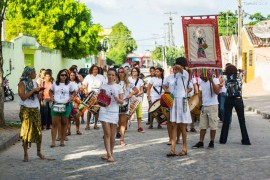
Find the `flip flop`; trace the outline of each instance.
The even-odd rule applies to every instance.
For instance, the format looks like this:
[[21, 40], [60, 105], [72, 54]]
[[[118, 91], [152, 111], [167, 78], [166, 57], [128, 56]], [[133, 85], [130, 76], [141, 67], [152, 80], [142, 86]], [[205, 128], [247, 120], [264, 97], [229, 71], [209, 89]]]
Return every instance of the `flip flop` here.
[[56, 146], [54, 145], [50, 145], [51, 148], [54, 148]]
[[104, 160], [108, 160], [108, 156], [105, 154], [101, 156], [101, 159]]
[[169, 153], [165, 156], [169, 157], [173, 157], [177, 155], [174, 153], [170, 153], [172, 152]]
[[187, 152], [182, 151], [178, 154], [176, 155], [180, 156], [186, 156], [187, 154]]

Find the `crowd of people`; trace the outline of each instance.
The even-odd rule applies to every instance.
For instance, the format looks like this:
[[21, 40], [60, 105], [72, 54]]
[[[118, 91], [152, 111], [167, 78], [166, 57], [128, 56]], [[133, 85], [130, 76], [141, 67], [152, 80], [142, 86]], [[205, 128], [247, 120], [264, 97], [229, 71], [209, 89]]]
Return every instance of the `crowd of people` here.
[[[167, 156], [187, 156], [187, 140], [188, 124], [190, 124], [190, 132], [197, 132], [194, 125], [195, 121], [199, 121], [200, 134], [198, 143], [191, 148], [200, 148], [204, 147], [204, 140], [208, 127], [210, 127], [210, 140], [208, 148], [214, 148], [214, 143], [219, 120], [223, 124], [219, 142], [224, 145], [227, 141], [229, 127], [232, 120], [232, 108], [235, 107], [239, 120], [242, 136], [242, 145], [251, 145], [245, 124], [244, 108], [241, 93], [241, 79], [237, 78], [238, 94], [231, 95], [228, 92], [228, 82], [232, 82], [229, 78], [236, 78], [237, 72], [237, 67], [227, 63], [225, 71], [227, 76], [215, 77], [209, 74], [206, 76], [193, 77], [184, 56], [176, 59], [170, 71], [170, 75], [165, 78], [164, 69], [152, 67], [150, 69], [150, 76], [142, 79], [139, 67], [121, 67], [117, 69], [111, 68], [106, 71], [106, 75], [103, 74], [103, 69], [94, 64], [89, 70], [89, 74], [84, 78], [78, 73], [76, 64], [67, 69], [60, 70], [54, 80], [51, 69], [41, 69], [37, 81], [35, 68], [29, 67], [25, 67], [18, 86], [18, 91], [20, 99], [19, 103], [21, 107], [20, 112], [20, 118], [22, 122], [21, 131], [24, 153], [24, 161], [28, 162], [28, 147], [33, 143], [37, 143], [37, 154], [42, 160], [46, 157], [41, 153], [42, 130], [51, 129], [51, 148], [56, 147], [56, 141], [60, 141], [60, 146], [64, 147], [68, 137], [71, 133], [71, 122], [76, 125], [76, 135], [82, 135], [80, 129], [80, 125], [84, 123], [84, 110], [86, 109], [87, 117], [85, 130], [90, 130], [90, 118], [94, 117], [94, 129], [99, 130], [98, 122], [101, 122], [104, 135], [103, 137], [106, 154], [102, 155], [101, 159], [110, 162], [114, 162], [113, 151], [115, 144], [115, 138], [119, 138], [121, 147], [127, 145], [124, 140], [129, 120], [136, 114], [137, 122], [137, 129], [138, 133], [143, 133], [142, 120], [142, 102], [146, 92], [149, 108], [160, 101], [164, 93], [170, 94], [174, 97], [172, 107], [160, 107], [162, 113], [166, 117], [161, 117], [155, 113], [149, 113], [147, 125], [149, 125], [149, 129], [153, 129], [153, 121], [158, 119], [158, 128], [162, 128], [162, 124], [167, 125], [167, 128], [169, 140], [168, 145], [172, 145], [170, 151]], [[188, 104], [188, 99], [193, 96], [198, 96], [200, 105], [199, 110], [199, 116], [191, 111]], [[83, 108], [79, 108], [79, 114], [74, 115], [76, 107], [75, 105], [78, 99], [84, 104]], [[179, 153], [176, 153], [175, 146], [179, 142], [182, 134], [182, 148]], [[94, 104], [89, 104], [94, 100]]]

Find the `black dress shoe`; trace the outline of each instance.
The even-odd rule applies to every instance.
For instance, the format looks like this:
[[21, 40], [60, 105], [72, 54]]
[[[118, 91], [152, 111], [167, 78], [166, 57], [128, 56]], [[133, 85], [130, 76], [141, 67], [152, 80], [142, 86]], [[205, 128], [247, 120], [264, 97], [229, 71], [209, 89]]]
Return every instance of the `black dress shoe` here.
[[191, 147], [195, 149], [199, 148], [203, 148], [204, 147], [204, 143], [203, 142], [199, 142], [193, 146]]

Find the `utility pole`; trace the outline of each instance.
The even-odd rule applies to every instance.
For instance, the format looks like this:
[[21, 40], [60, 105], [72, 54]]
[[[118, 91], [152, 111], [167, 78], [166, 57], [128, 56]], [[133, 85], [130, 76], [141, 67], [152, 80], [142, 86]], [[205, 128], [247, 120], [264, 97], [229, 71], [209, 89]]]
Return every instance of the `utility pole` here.
[[240, 0], [238, 0], [238, 61], [237, 59], [238, 64], [236, 64], [237, 69], [238, 67], [242, 68], [242, 20], [243, 16], [242, 5], [242, 1]]
[[168, 46], [170, 47], [174, 47], [175, 45], [174, 40], [173, 29], [173, 25], [174, 23], [172, 22], [173, 18], [172, 19], [172, 14], [178, 14], [175, 12], [167, 12], [169, 13], [165, 13], [163, 14], [168, 14], [169, 16], [169, 22], [164, 24], [168, 25]]

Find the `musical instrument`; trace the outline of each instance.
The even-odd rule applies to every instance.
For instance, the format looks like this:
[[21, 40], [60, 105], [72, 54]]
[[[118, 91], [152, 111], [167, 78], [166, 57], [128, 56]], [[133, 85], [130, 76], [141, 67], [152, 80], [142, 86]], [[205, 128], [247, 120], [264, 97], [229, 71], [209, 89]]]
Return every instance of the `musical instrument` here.
[[174, 98], [173, 94], [169, 93], [170, 92], [165, 92], [165, 93], [161, 95], [160, 101], [160, 105], [163, 107], [167, 108], [171, 108], [173, 106], [173, 102]]
[[106, 107], [110, 105], [111, 101], [111, 97], [106, 94], [106, 90], [102, 89], [101, 88], [100, 92], [97, 97], [97, 104], [103, 107]]
[[129, 103], [129, 99], [124, 99], [124, 103], [123, 104], [119, 106], [119, 114], [126, 114], [128, 112], [129, 106], [128, 108]]
[[86, 104], [76, 95], [74, 98], [73, 103], [73, 108], [71, 112], [71, 116], [73, 116], [75, 120], [79, 120], [79, 119], [88, 108], [88, 105]]
[[95, 91], [92, 91], [84, 98], [83, 103], [89, 106], [90, 107], [96, 103], [97, 99], [97, 95]]
[[97, 114], [99, 112], [100, 108], [100, 106], [96, 104], [97, 105], [93, 105], [89, 108], [89, 112], [90, 110], [93, 114]]
[[138, 106], [140, 103], [140, 101], [136, 99], [135, 99], [130, 103], [129, 108], [128, 116], [131, 117], [134, 112], [135, 112], [138, 107]]
[[153, 102], [149, 108], [148, 112], [150, 113], [153, 118], [157, 119], [159, 125], [160, 124], [164, 122], [167, 121], [166, 113], [167, 115], [167, 113], [165, 108], [163, 107], [161, 107], [160, 100], [155, 100], [157, 101]]
[[199, 96], [198, 94], [194, 94], [189, 100], [188, 102], [190, 110], [190, 113], [196, 116], [200, 116], [200, 108], [201, 104], [199, 100]]

